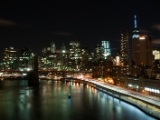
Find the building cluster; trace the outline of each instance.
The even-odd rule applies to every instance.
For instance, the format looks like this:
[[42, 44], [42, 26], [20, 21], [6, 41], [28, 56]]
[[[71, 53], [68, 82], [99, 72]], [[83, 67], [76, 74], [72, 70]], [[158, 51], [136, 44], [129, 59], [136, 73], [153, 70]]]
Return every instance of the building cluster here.
[[3, 52], [3, 58], [1, 64], [1, 69], [4, 70], [10, 70], [25, 71], [25, 70], [28, 71], [33, 69], [32, 66], [33, 62], [32, 64], [32, 59], [34, 55], [28, 47], [25, 47], [21, 49], [20, 57], [18, 54], [18, 49], [16, 49], [13, 47], [8, 47], [10, 48], [5, 48]]
[[[140, 33], [137, 24], [136, 16], [134, 16], [134, 27], [132, 37], [132, 48], [129, 47], [129, 36], [127, 30], [121, 31], [120, 34], [121, 40], [120, 49], [116, 56], [112, 56], [111, 53], [110, 41], [101, 41], [101, 44], [97, 44], [93, 53], [89, 47], [81, 47], [80, 42], [76, 40], [69, 42], [69, 49], [65, 48], [67, 47], [63, 43], [61, 49], [56, 49], [56, 46], [54, 42], [52, 42], [46, 47], [42, 48], [42, 56], [38, 56], [38, 64], [39, 70], [44, 70], [67, 71], [81, 71], [79, 72], [89, 71], [93, 73], [92, 77], [101, 79], [107, 82], [111, 82], [117, 85], [124, 85], [125, 82], [124, 79], [125, 76], [138, 77], [142, 76], [146, 78], [160, 79], [160, 75], [159, 71], [160, 67], [160, 51], [152, 49], [152, 40], [150, 36]], [[21, 55], [19, 58], [17, 55], [18, 50], [12, 47], [4, 49], [4, 56], [2, 61], [1, 66], [3, 70], [18, 70], [22, 71], [27, 70], [32, 70], [32, 61], [30, 60], [34, 55], [29, 48], [24, 47], [21, 51]], [[132, 49], [132, 60], [129, 59], [129, 49]]]
[[75, 40], [76, 41], [70, 41], [69, 44], [69, 49], [66, 49], [66, 47], [63, 43], [60, 50], [56, 50], [55, 43], [51, 42], [51, 44], [47, 47], [43, 48], [42, 53], [44, 54], [40, 57], [39, 58], [39, 70], [48, 70], [65, 71], [92, 71], [93, 67], [93, 61], [101, 59], [106, 59], [111, 55], [111, 51], [109, 41], [102, 41], [102, 45], [97, 45], [95, 48], [95, 53], [91, 52], [91, 49], [88, 47], [81, 47], [79, 41]]

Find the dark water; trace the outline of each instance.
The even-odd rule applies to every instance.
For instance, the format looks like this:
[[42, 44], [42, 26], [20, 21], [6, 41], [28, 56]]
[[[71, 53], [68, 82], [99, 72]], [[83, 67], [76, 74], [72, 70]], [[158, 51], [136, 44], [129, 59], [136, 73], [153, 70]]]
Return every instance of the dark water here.
[[[7, 81], [0, 81], [0, 120], [155, 120], [155, 119], [147, 115], [135, 107], [106, 94], [93, 88], [89, 86], [83, 85], [82, 83], [64, 82], [53, 82], [41, 81], [38, 88], [30, 87], [27, 86], [27, 81], [23, 80], [24, 81], [11, 81], [5, 80]], [[70, 100], [67, 95], [70, 93], [72, 98]]]

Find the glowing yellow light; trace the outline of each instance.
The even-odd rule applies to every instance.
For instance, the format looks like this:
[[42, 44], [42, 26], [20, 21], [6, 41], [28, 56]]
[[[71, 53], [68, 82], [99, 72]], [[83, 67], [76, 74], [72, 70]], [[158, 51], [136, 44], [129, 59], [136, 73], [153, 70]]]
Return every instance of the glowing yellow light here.
[[144, 40], [145, 38], [145, 36], [140, 36], [139, 38], [140, 40]]

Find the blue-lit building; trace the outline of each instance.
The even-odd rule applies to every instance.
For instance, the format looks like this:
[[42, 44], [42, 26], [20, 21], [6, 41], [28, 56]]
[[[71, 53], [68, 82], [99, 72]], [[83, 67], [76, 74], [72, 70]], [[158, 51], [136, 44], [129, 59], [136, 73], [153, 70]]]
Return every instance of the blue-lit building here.
[[106, 58], [111, 55], [110, 42], [108, 41], [102, 41], [101, 45], [103, 50], [103, 55], [104, 59], [108, 59]]

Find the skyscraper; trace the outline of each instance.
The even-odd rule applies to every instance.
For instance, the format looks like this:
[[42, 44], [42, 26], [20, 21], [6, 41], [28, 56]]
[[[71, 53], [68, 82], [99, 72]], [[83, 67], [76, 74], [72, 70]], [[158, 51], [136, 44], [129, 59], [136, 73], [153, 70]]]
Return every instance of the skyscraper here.
[[107, 59], [107, 56], [111, 55], [110, 42], [108, 41], [102, 41], [102, 45], [101, 43], [103, 51], [103, 55], [104, 59]]
[[124, 30], [126, 31], [121, 31], [121, 52], [120, 50], [121, 56], [121, 62], [123, 63], [128, 60], [129, 56], [129, 52], [128, 39], [128, 31]]
[[137, 26], [137, 16], [135, 14], [134, 19], [134, 26], [132, 38], [135, 39], [137, 38], [138, 40], [139, 36], [139, 28]]
[[146, 35], [140, 35], [139, 33], [139, 29], [137, 27], [137, 23], [136, 16], [134, 16], [134, 27], [132, 39], [132, 58], [136, 65], [147, 65], [151, 66], [152, 64], [152, 41], [150, 36]]
[[80, 42], [76, 40], [74, 41], [70, 41], [69, 46], [70, 44], [69, 55], [70, 53], [70, 58], [73, 59], [78, 59], [82, 58], [81, 55]]
[[3, 69], [18, 69], [18, 56], [17, 52], [18, 54], [18, 49], [13, 48], [15, 47], [11, 47], [9, 48], [5, 48], [3, 52], [4, 53], [3, 62]]

